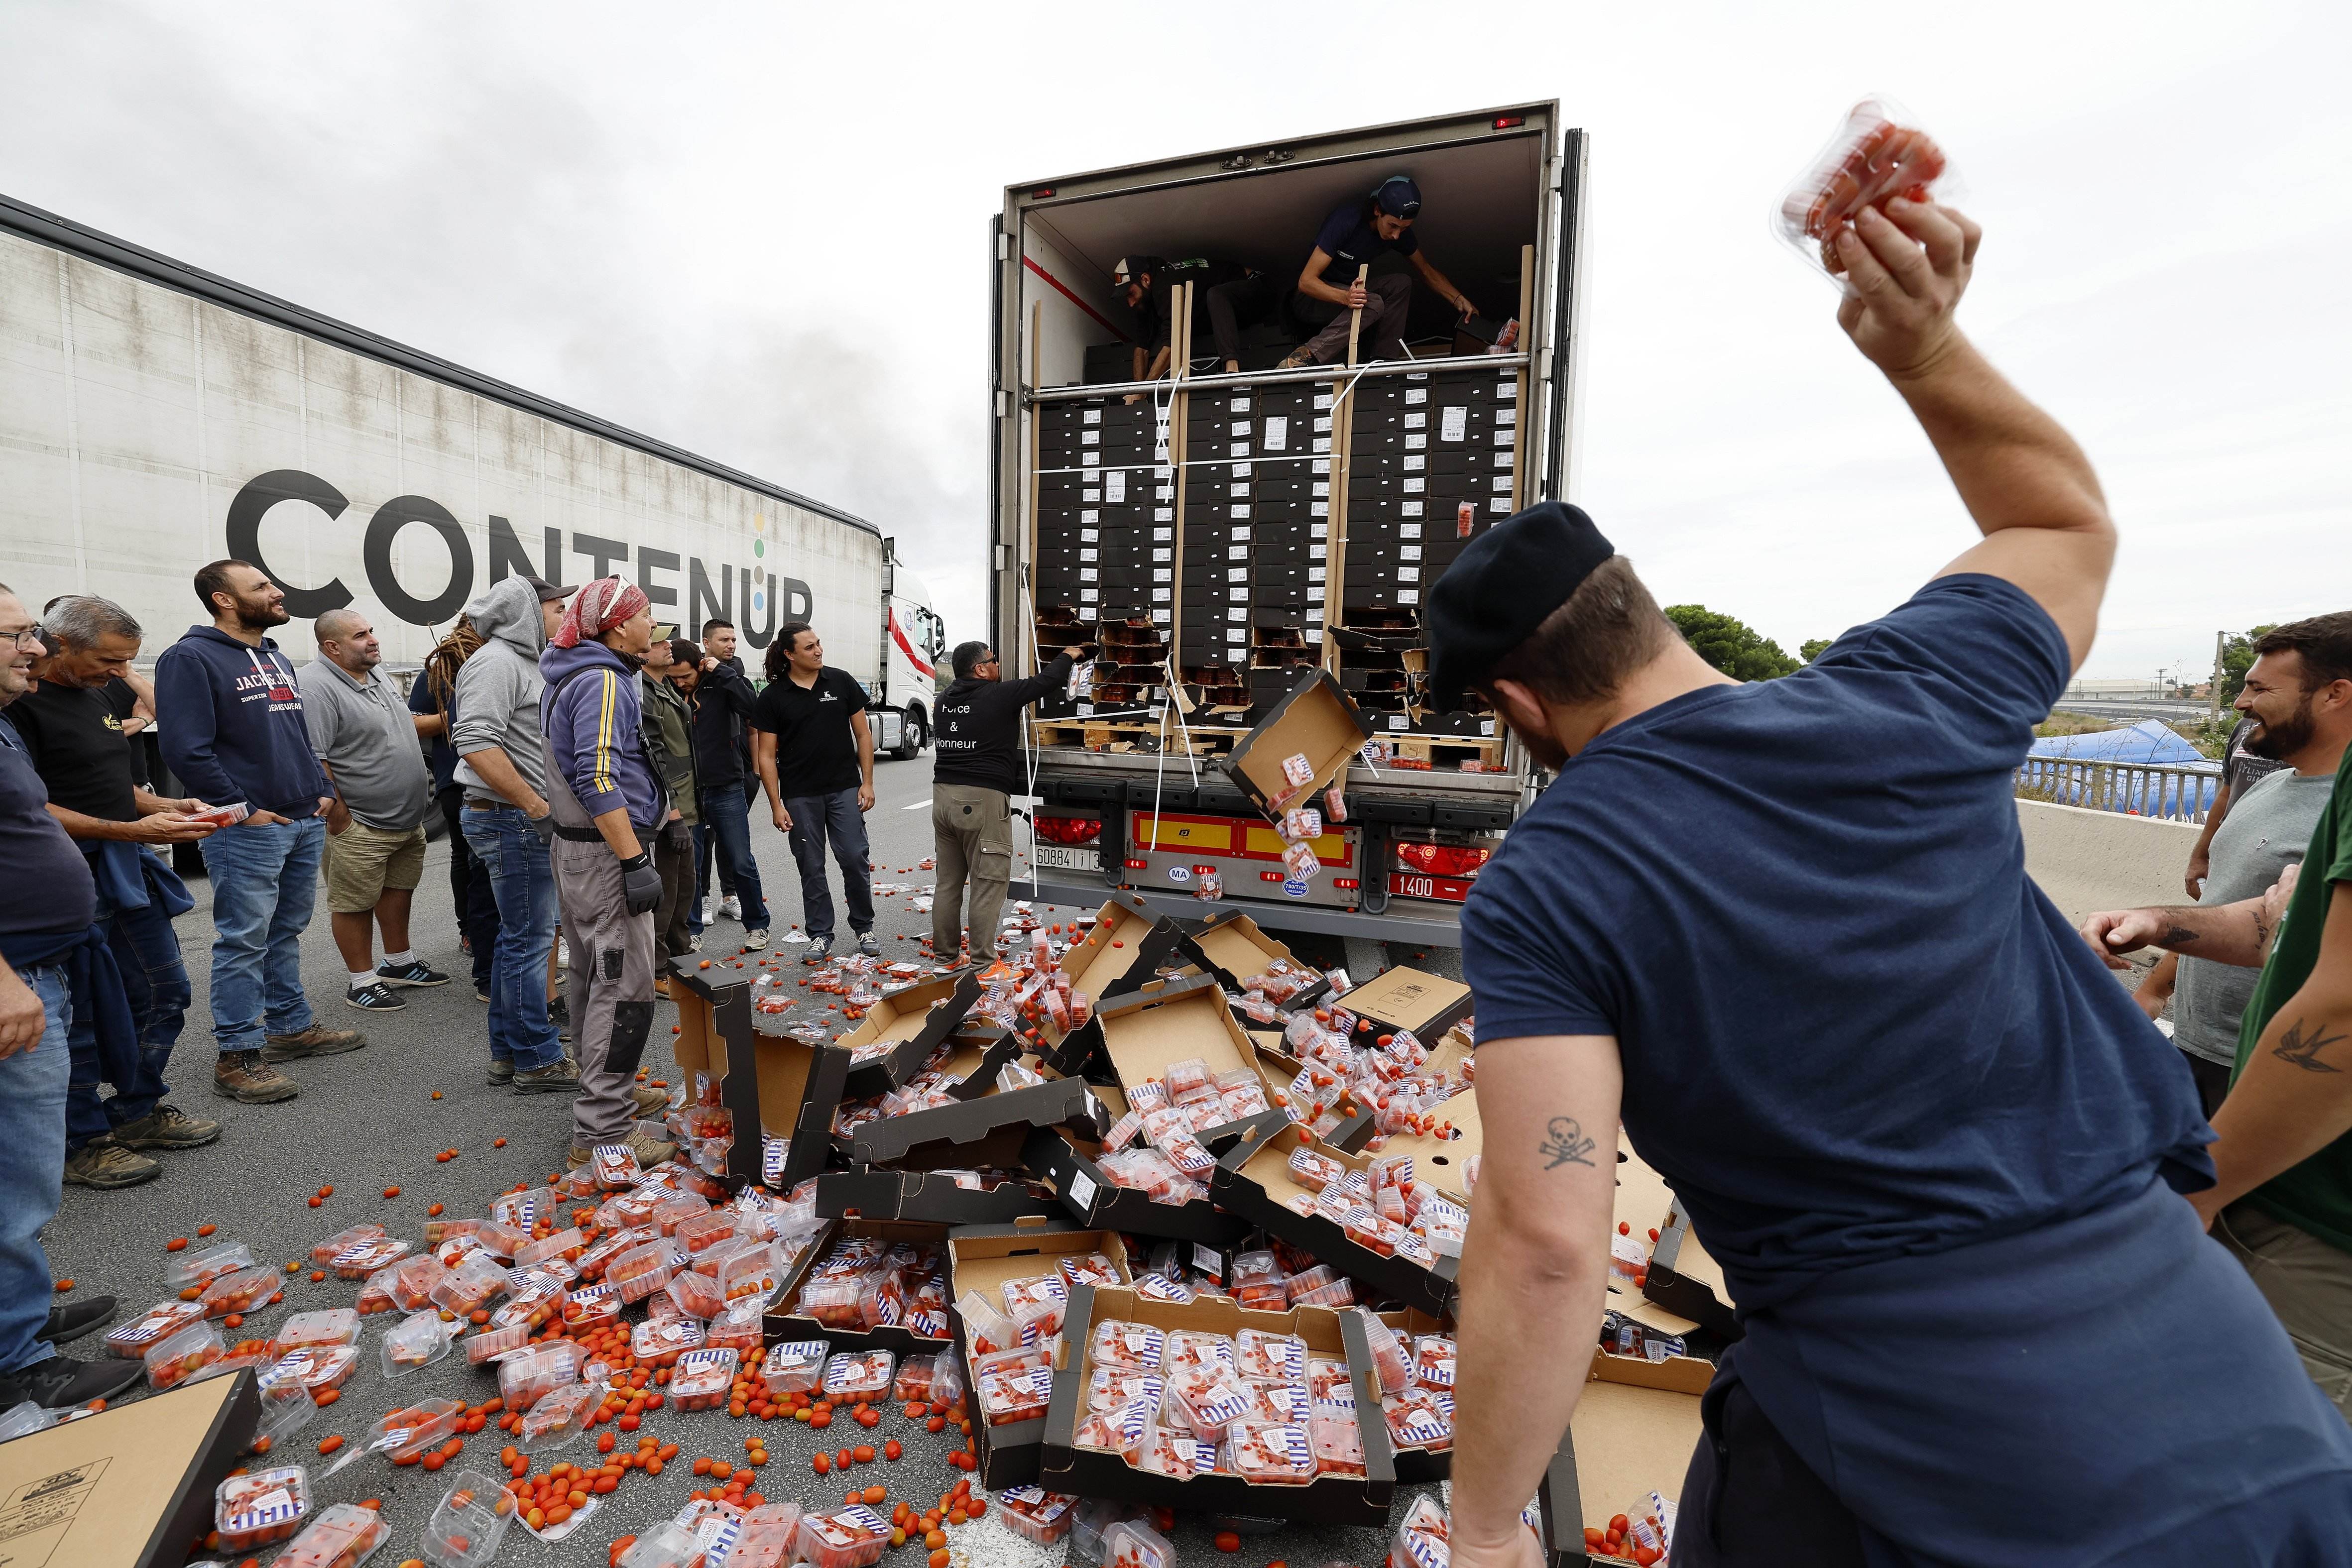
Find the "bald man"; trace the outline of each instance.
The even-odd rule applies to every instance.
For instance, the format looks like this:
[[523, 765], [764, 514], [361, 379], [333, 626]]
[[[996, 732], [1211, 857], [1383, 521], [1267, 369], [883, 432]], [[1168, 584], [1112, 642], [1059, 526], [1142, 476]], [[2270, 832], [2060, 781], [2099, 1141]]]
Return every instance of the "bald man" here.
[[[445, 985], [448, 977], [428, 967], [410, 949], [409, 921], [414, 891], [422, 878], [426, 840], [423, 822], [431, 803], [431, 776], [419, 743], [423, 725], [394, 685], [381, 673], [382, 648], [370, 619], [354, 608], [327, 612], [313, 623], [318, 655], [299, 675], [309, 740], [334, 794], [324, 814], [329, 836], [324, 864], [332, 934], [348, 972], [346, 1005], [367, 1013], [400, 1010], [403, 988]], [[373, 960], [373, 936], [379, 926], [383, 936], [384, 961]]]

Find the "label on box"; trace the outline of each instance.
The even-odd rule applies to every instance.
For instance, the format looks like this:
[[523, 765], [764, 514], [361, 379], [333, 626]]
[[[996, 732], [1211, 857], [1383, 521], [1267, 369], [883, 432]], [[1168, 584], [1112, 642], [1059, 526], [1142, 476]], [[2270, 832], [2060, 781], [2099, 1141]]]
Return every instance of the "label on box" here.
[[1403, 582], [1417, 582], [1421, 580], [1418, 567], [1400, 565], [1396, 570], [1397, 580]]
[[1246, 420], [1230, 422], [1229, 434], [1234, 438], [1240, 440], [1248, 440], [1253, 434], [1253, 422]]
[[1124, 470], [1114, 469], [1107, 472], [1104, 476], [1105, 500], [1110, 504], [1123, 504], [1126, 499], [1126, 474]]
[[1247, 617], [1246, 608], [1236, 607], [1227, 610], [1228, 619], [1234, 621], [1245, 621]]
[[1081, 544], [1099, 543], [1099, 529], [1092, 528], [1085, 528], [1080, 530], [1079, 536]]
[[1235, 460], [1246, 460], [1252, 455], [1250, 444], [1244, 443], [1233, 443], [1229, 448], [1229, 455]]
[[1229, 510], [1231, 517], [1237, 521], [1248, 521], [1252, 516], [1252, 507], [1247, 504], [1238, 504], [1230, 506]]
[[1230, 412], [1239, 413], [1251, 412], [1252, 399], [1246, 395], [1239, 395], [1229, 399], [1228, 407]]
[[1318, 455], [1329, 454], [1332, 450], [1332, 440], [1328, 437], [1319, 436], [1313, 441], [1312, 451]]
[[1405, 450], [1409, 452], [1417, 452], [1424, 450], [1427, 444], [1427, 437], [1425, 433], [1406, 434], [1403, 439]]
[[1309, 546], [1309, 560], [1314, 561], [1321, 561], [1327, 559], [1328, 544], [1318, 543]]
[[1515, 455], [1513, 452], [1505, 451], [1494, 454], [1494, 466], [1510, 468], [1515, 463]]
[[1151, 590], [1151, 601], [1156, 604], [1160, 603], [1172, 602], [1172, 589], [1155, 587]]
[[1423, 514], [1423, 502], [1417, 500], [1407, 500], [1398, 503], [1399, 516], [1408, 518], [1420, 518]]
[[1082, 1208], [1091, 1204], [1098, 1190], [1097, 1183], [1087, 1174], [1080, 1171], [1074, 1174], [1069, 1181], [1066, 1197], [1071, 1203]]
[[1507, 492], [1512, 488], [1514, 481], [1510, 476], [1496, 476], [1491, 477], [1490, 487], [1496, 492]]
[[1245, 582], [1248, 578], [1248, 569], [1244, 567], [1228, 568], [1227, 577], [1228, 582]]
[[1173, 523], [1173, 508], [1170, 507], [1155, 507], [1152, 520], [1156, 523]]
[[1489, 511], [1496, 514], [1507, 515], [1512, 511], [1511, 499], [1507, 496], [1497, 496], [1491, 498], [1488, 505]]
[[1410, 477], [1401, 481], [1402, 493], [1410, 496], [1418, 496], [1425, 493], [1427, 480], [1423, 477]]
[[1390, 715], [1387, 719], [1388, 727], [1391, 731], [1403, 731], [1408, 728], [1409, 721], [1404, 715]]
[[1400, 549], [1400, 559], [1408, 561], [1419, 561], [1422, 558], [1422, 547], [1415, 545], [1402, 545]]
[[1417, 604], [1420, 598], [1418, 589], [1400, 589], [1397, 594], [1398, 603], [1402, 604]]
[[1247, 560], [1250, 551], [1246, 544], [1229, 545], [1227, 556], [1228, 560]]
[[1098, 407], [1087, 407], [1082, 412], [1082, 423], [1088, 425], [1100, 424], [1103, 410]]
[[1080, 591], [1080, 600], [1082, 604], [1090, 604], [1098, 602], [1098, 590], [1092, 588], [1085, 588]]
[[1081, 463], [1087, 466], [1095, 466], [1100, 464], [1100, 453], [1092, 451], [1081, 453]]
[[1153, 563], [1172, 562], [1172, 548], [1171, 549], [1154, 549], [1151, 553]]
[[1247, 479], [1253, 477], [1253, 465], [1246, 462], [1238, 462], [1230, 465], [1230, 476], [1237, 480]]
[[1327, 392], [1318, 392], [1314, 394], [1314, 407], [1318, 411], [1330, 409], [1333, 405], [1333, 394]]
[[1079, 576], [1081, 582], [1094, 582], [1098, 580], [1098, 569], [1082, 566], [1079, 571]]
[[1417, 522], [1399, 524], [1397, 529], [1398, 537], [1402, 539], [1418, 539], [1422, 538], [1422, 525]]
[[1080, 520], [1082, 528], [1091, 528], [1099, 526], [1099, 514], [1097, 509], [1081, 509]]
[[1078, 552], [1078, 559], [1083, 563], [1093, 563], [1098, 561], [1098, 549], [1081, 548]]
[[1095, 713], [1095, 705], [1087, 701], [1080, 701], [1075, 704], [1076, 714], [1080, 717], [1090, 716]]
[[1468, 409], [1464, 405], [1447, 405], [1442, 410], [1440, 436], [1443, 441], [1458, 442], [1465, 439]]
[[1265, 420], [1265, 445], [1268, 452], [1286, 451], [1287, 418], [1281, 416], [1270, 416]]
[[1318, 566], [1310, 566], [1308, 570], [1307, 580], [1311, 585], [1325, 582], [1325, 568]]
[[1413, 412], [1406, 413], [1403, 417], [1403, 428], [1407, 430], [1422, 430], [1426, 428], [1426, 412]]
[[1328, 513], [1328, 503], [1325, 501], [1310, 502], [1309, 512], [1310, 517], [1327, 517]]
[[1402, 469], [1410, 474], [1425, 471], [1425, 455], [1419, 454], [1407, 454], [1402, 460]]
[[[1329, 434], [1334, 427], [1331, 416], [1318, 417], [1314, 422], [1314, 433], [1319, 434]], [[1318, 398], [1318, 408], [1324, 408], [1331, 405], [1328, 394]]]
[[1154, 528], [1151, 531], [1153, 543], [1172, 543], [1173, 528]]
[[[1088, 506], [1098, 505], [1101, 500], [1100, 489], [1097, 487], [1083, 490], [1081, 496], [1082, 503]], [[1087, 479], [1098, 480], [1098, 476], [1087, 476]]]

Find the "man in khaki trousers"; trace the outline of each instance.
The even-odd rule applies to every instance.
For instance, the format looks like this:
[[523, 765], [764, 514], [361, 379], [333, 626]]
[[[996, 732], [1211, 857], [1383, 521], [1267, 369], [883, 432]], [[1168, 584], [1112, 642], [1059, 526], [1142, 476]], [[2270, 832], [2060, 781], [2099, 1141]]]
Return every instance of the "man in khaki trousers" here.
[[[969, 887], [970, 957], [975, 961], [994, 957], [999, 920], [1009, 881], [1011, 856], [1010, 797], [1023, 791], [1017, 737], [1022, 708], [1065, 687], [1074, 665], [1071, 652], [1061, 653], [1034, 677], [1003, 680], [997, 653], [984, 642], [966, 642], [953, 650], [953, 682], [935, 701], [935, 783], [933, 803], [937, 873], [933, 918], [933, 950], [941, 963], [957, 962]], [[1093, 657], [1089, 645], [1077, 651], [1081, 657]]]

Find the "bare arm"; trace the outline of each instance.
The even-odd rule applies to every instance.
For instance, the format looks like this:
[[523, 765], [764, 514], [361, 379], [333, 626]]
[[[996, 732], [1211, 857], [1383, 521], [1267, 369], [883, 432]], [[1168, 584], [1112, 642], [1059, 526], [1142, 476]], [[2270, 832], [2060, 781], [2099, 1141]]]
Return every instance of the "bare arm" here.
[[2158, 1019], [2171, 998], [2176, 988], [2179, 957], [2178, 954], [2167, 951], [2135, 989], [2134, 998], [2152, 1022]]
[[858, 801], [861, 811], [871, 811], [875, 800], [874, 775], [874, 739], [870, 723], [865, 711], [861, 710], [851, 716], [851, 724], [857, 744], [861, 779]]
[[642, 852], [642, 846], [628, 818], [625, 808], [615, 808], [593, 817], [592, 821], [615, 856], [624, 861], [632, 860]]
[[504, 799], [535, 819], [545, 816], [550, 809], [545, 800], [524, 780], [503, 748], [496, 746], [464, 754], [463, 759], [469, 768]]
[[1416, 248], [1407, 258], [1434, 293], [1446, 299], [1465, 317], [1475, 314], [1475, 308], [1469, 299], [1427, 259], [1424, 251]]
[[2217, 1167], [2218, 1185], [2189, 1198], [2208, 1225], [2222, 1207], [2352, 1132], [2352, 883], [2336, 883], [2331, 889], [2317, 960], [2305, 984], [2272, 1018], [2212, 1122], [2218, 1139], [2210, 1148]]
[[2113, 969], [2126, 967], [2121, 956], [2148, 946], [2240, 967], [2263, 965], [2276, 926], [2276, 911], [2270, 894], [2225, 904], [2178, 906], [2094, 913], [2080, 928], [2080, 934]]
[[1836, 242], [1851, 284], [1839, 322], [1907, 402], [1985, 538], [1937, 574], [1982, 573], [2008, 580], [2048, 612], [2067, 641], [2073, 668], [2079, 668], [2091, 645], [2115, 551], [2116, 533], [2094, 471], [2083, 452], [2058, 424], [2010, 384], [1958, 331], [1952, 314], [1967, 286], [1980, 232], [1973, 222], [1949, 209], [1896, 199], [1884, 214], [1867, 207]]
[[792, 821], [780, 795], [777, 764], [777, 744], [774, 733], [755, 727], [751, 730], [754, 764], [771, 809], [772, 821], [778, 831], [787, 832], [792, 830]]
[[1361, 301], [1354, 298], [1349, 289], [1334, 286], [1323, 280], [1322, 275], [1334, 259], [1327, 251], [1318, 246], [1312, 251], [1297, 283], [1298, 291], [1311, 298], [1345, 308], [1360, 306]]
[[2184, 875], [2184, 888], [2191, 898], [2201, 897], [2202, 883], [2209, 874], [2211, 841], [2229, 809], [2231, 794], [2225, 769], [2224, 780], [2217, 787], [2215, 797], [2198, 841], [2192, 851]]
[[442, 735], [447, 727], [446, 717], [439, 714], [420, 714], [412, 716], [415, 732], [420, 738], [429, 738]]
[[79, 841], [122, 841], [142, 843], [167, 843], [201, 841], [216, 830], [211, 822], [194, 821], [180, 814], [176, 806], [163, 806], [131, 821], [117, 821], [90, 816], [49, 803], [47, 812], [63, 826], [69, 838]]
[[1531, 1562], [1530, 1543], [1518, 1520], [1574, 1412], [1600, 1333], [1609, 1267], [1608, 1232], [1614, 1202], [1618, 1114], [1622, 1079], [1616, 1041], [1607, 1037], [1547, 1037], [1480, 1043], [1478, 1071], [1486, 1152], [1461, 1265], [1453, 1506], [1454, 1561], [1464, 1568], [1485, 1568]]
[[122, 729], [126, 737], [134, 736], [153, 724], [156, 714], [153, 685], [150, 678], [135, 670], [127, 670], [122, 678], [134, 693], [134, 704], [131, 714], [123, 722]]

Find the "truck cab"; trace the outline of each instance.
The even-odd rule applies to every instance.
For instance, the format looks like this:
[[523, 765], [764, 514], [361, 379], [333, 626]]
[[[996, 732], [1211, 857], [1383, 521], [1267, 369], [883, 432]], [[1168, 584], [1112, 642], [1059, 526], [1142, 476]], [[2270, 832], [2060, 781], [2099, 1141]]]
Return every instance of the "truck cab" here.
[[948, 645], [943, 622], [922, 580], [896, 558], [895, 538], [885, 538], [880, 664], [868, 717], [876, 728], [876, 747], [903, 760], [914, 758], [929, 744], [932, 704]]

